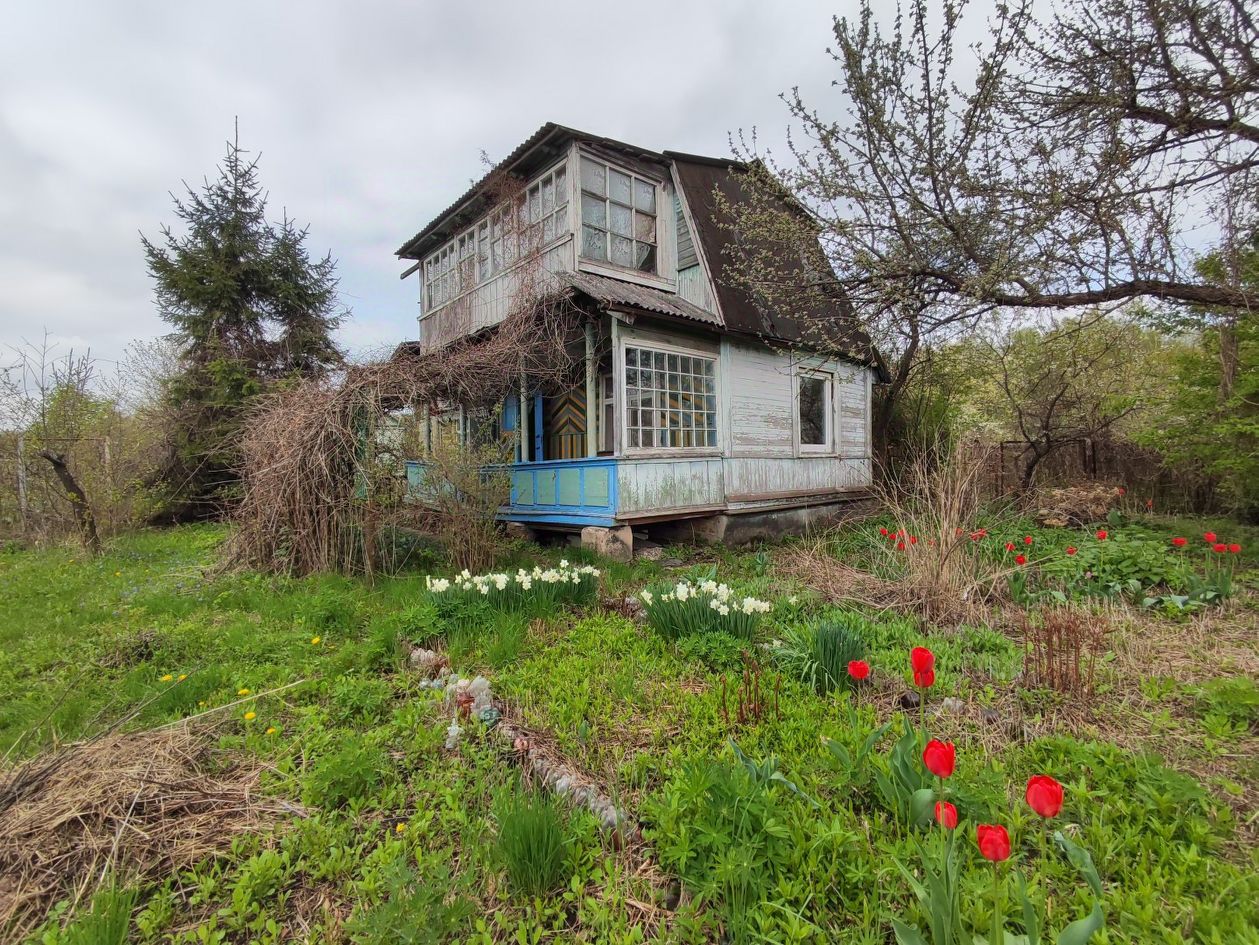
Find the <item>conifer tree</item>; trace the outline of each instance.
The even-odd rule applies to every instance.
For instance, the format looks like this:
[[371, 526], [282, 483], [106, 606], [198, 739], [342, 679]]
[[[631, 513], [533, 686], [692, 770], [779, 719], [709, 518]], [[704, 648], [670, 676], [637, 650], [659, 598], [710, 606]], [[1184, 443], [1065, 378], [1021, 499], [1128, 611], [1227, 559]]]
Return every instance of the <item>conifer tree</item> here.
[[160, 240], [141, 239], [160, 314], [171, 325], [179, 350], [179, 370], [166, 386], [173, 417], [169, 460], [163, 471], [172, 498], [167, 515], [176, 519], [214, 515], [232, 498], [237, 482], [237, 447], [244, 413], [258, 395], [292, 378], [318, 376], [342, 364], [342, 356], [331, 334], [346, 315], [337, 302], [335, 263], [330, 254], [313, 261], [306, 247], [308, 233], [285, 215], [278, 224], [267, 221], [267, 196], [259, 180], [258, 165], [233, 139], [215, 178], [172, 198], [182, 233], [163, 225]]

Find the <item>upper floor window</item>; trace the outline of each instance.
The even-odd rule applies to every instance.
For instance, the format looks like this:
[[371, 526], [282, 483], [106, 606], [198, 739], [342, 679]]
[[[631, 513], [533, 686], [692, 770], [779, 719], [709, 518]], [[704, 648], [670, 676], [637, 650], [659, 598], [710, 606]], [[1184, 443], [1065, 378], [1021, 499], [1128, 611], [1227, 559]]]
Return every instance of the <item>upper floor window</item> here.
[[439, 307], [516, 264], [519, 259], [569, 233], [568, 215], [569, 199], [565, 165], [561, 164], [532, 182], [523, 192], [433, 254], [424, 263], [424, 298], [428, 310]]
[[716, 363], [714, 358], [628, 345], [625, 350], [626, 446], [631, 449], [690, 448], [714, 448], [717, 444], [717, 414]]
[[581, 215], [582, 223], [580, 252], [582, 257], [653, 274], [657, 272], [657, 186], [655, 182], [622, 171], [602, 161], [583, 156], [581, 160]]

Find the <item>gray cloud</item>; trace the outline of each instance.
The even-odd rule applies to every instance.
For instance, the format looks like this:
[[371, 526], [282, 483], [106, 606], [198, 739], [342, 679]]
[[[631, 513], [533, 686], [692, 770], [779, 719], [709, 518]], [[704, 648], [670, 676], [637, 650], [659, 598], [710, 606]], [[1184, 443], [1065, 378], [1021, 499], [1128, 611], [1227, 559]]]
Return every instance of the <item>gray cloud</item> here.
[[757, 126], [763, 143], [781, 143], [788, 118], [778, 94], [796, 84], [829, 98], [833, 66], [826, 55], [832, 14], [847, 12], [852, 0], [771, 5], [763, 2], [642, 2], [637, 5], [371, 2], [67, 3], [52, 1], [7, 10], [0, 55], [0, 345], [50, 334], [109, 359], [118, 356], [129, 340], [161, 334], [137, 237], [174, 221], [169, 192], [212, 173], [237, 115], [243, 145], [258, 152], [274, 215], [284, 210], [309, 227], [312, 251], [330, 250], [339, 261], [342, 296], [355, 315], [342, 331], [342, 341], [356, 352], [393, 344], [414, 334], [416, 285], [399, 281], [394, 249], [484, 171], [478, 154], [500, 157], [545, 121], [552, 120], [648, 147], [725, 154], [730, 131]]

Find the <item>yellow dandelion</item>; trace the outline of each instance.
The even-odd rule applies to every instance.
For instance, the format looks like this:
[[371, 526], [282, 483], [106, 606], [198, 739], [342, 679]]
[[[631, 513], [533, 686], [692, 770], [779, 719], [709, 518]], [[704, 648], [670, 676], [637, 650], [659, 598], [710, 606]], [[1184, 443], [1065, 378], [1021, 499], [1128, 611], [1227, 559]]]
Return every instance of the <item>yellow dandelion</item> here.
[[238, 690], [238, 696], [246, 696], [250, 694], [250, 689], [246, 688], [242, 688]]
[[252, 711], [247, 711], [243, 716], [246, 721], [251, 721], [256, 718], [256, 712]]
[[177, 678], [177, 680], [181, 682], [187, 679], [187, 674], [180, 674]]
[[402, 834], [401, 833], [405, 832], [407, 826], [405, 822], [399, 822], [395, 828], [396, 833]]
[[204, 700], [199, 700], [197, 704], [198, 704], [199, 707], [205, 707], [208, 703]]
[[321, 641], [321, 637], [317, 635], [317, 636], [312, 637], [311, 641], [310, 641], [312, 645], [318, 645]]
[[116, 571], [115, 574], [115, 576], [121, 576], [121, 571]]
[[174, 677], [173, 675], [168, 673], [168, 674], [163, 675], [160, 679], [161, 682], [168, 682], [173, 681]]
[[274, 734], [278, 731], [276, 727], [272, 726], [266, 729], [265, 734], [270, 735]]

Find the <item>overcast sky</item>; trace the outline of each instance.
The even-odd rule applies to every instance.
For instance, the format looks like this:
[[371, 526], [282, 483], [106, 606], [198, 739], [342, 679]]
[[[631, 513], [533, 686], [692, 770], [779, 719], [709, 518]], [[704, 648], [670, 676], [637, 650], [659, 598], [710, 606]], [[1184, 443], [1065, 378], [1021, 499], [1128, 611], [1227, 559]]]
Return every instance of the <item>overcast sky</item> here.
[[757, 126], [763, 142], [781, 142], [789, 119], [779, 93], [797, 84], [836, 110], [833, 64], [826, 53], [833, 15], [852, 11], [852, 0], [777, 4], [756, 0], [619, 4], [442, 2], [154, 3], [47, 1], [7, 5], [0, 50], [0, 345], [54, 335], [63, 350], [88, 348], [104, 359], [117, 358], [129, 341], [162, 334], [137, 236], [174, 222], [169, 192], [212, 173], [238, 115], [242, 145], [259, 153], [273, 217], [285, 210], [309, 227], [312, 253], [330, 251], [339, 262], [342, 300], [353, 312], [340, 340], [358, 353], [414, 337], [417, 290], [414, 276], [403, 283], [394, 250], [482, 173], [481, 151], [499, 159], [548, 119], [650, 148], [727, 155], [730, 131]]

